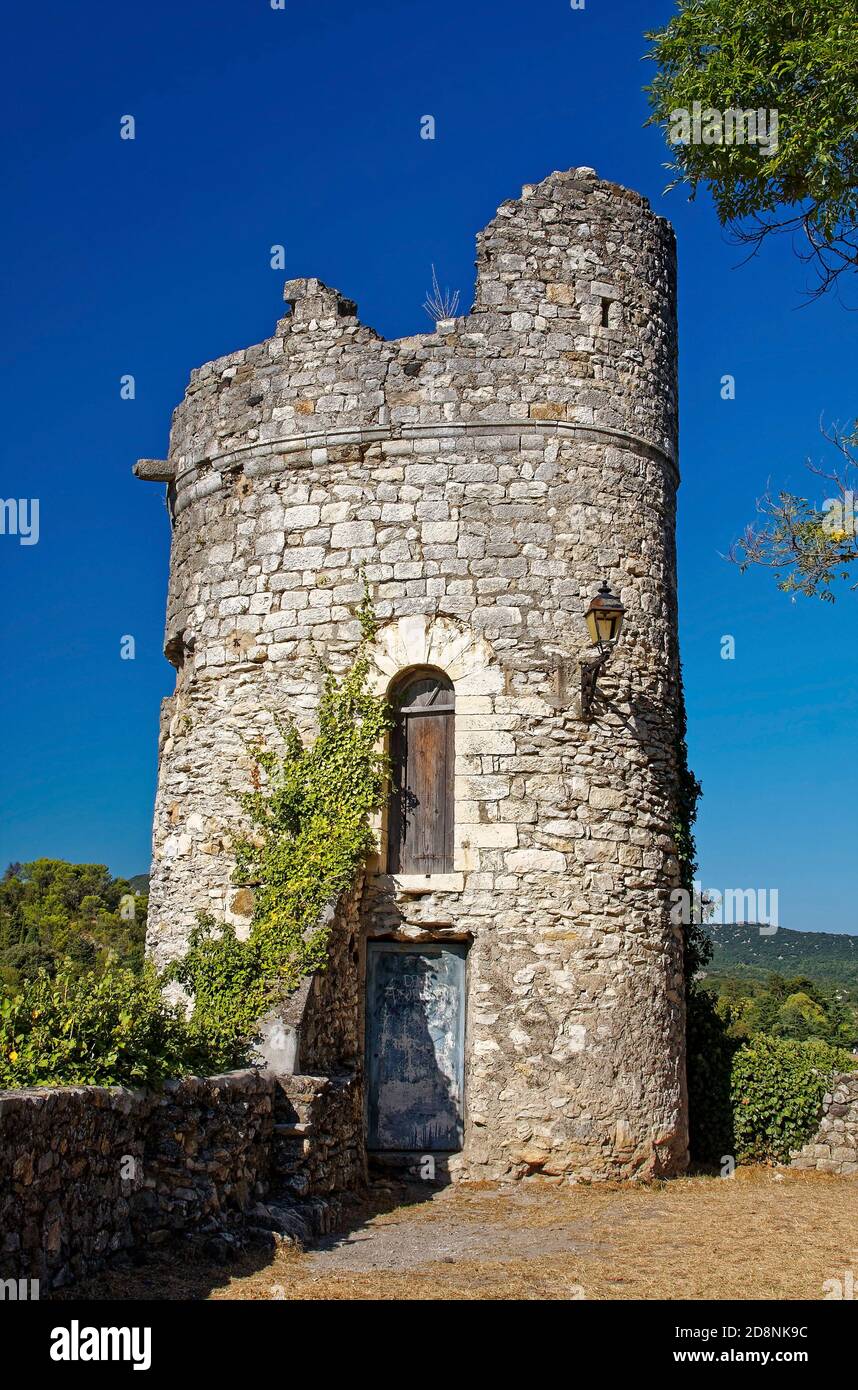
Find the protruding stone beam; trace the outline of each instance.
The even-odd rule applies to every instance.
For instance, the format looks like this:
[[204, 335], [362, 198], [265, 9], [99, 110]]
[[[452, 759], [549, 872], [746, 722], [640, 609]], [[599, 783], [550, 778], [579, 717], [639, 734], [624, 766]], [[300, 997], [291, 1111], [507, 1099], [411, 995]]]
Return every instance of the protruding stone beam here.
[[176, 471], [175, 464], [171, 460], [139, 459], [133, 467], [133, 473], [139, 480], [170, 483], [174, 480]]

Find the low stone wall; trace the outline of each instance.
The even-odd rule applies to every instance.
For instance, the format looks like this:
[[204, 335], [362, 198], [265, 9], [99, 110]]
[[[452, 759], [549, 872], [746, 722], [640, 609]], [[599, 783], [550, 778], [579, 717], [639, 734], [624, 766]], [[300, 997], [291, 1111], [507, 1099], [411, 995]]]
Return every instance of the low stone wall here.
[[148, 1106], [144, 1095], [116, 1088], [28, 1089], [0, 1094], [0, 1278], [37, 1278], [43, 1287], [63, 1283], [98, 1266], [110, 1254], [132, 1246], [131, 1204], [140, 1180]]
[[280, 1078], [275, 1099], [275, 1130], [273, 1154], [273, 1177], [277, 1186], [299, 1198], [311, 1195], [326, 1195], [360, 1186], [366, 1180], [366, 1161], [364, 1141], [361, 1089], [354, 1074], [337, 1076], [312, 1077], [299, 1075]]
[[355, 1185], [363, 1175], [357, 1091], [349, 1077], [278, 1077], [250, 1069], [211, 1078], [188, 1078], [168, 1083], [161, 1093], [97, 1087], [37, 1089], [0, 1093], [0, 1279], [38, 1279], [44, 1289], [60, 1286], [100, 1267], [113, 1253], [162, 1243], [184, 1232], [213, 1237], [242, 1223], [245, 1214], [274, 1188], [296, 1196], [317, 1196]]
[[156, 1244], [184, 1231], [212, 1232], [231, 1222], [268, 1189], [273, 1123], [273, 1088], [271, 1082], [258, 1072], [246, 1071], [203, 1079], [193, 1077], [169, 1083], [147, 1114], [141, 1174], [142, 1184], [131, 1207], [136, 1242]]
[[825, 1096], [823, 1113], [819, 1128], [814, 1138], [799, 1151], [792, 1161], [792, 1166], [802, 1169], [814, 1169], [825, 1172], [852, 1175], [858, 1174], [858, 1070], [836, 1076], [833, 1080], [831, 1092]]

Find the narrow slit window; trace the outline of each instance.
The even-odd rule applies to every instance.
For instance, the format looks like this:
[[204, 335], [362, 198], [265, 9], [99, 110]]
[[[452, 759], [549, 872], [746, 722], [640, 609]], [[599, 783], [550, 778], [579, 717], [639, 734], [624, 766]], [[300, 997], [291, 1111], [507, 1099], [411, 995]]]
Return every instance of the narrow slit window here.
[[614, 301], [608, 298], [601, 298], [601, 323], [602, 327], [607, 327], [611, 326], [611, 308]]

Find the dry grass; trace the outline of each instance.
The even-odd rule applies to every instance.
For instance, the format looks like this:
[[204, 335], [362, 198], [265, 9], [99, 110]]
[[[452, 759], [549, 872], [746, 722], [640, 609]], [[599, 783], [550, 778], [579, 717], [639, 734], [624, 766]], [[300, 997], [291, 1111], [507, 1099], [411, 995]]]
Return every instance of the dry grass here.
[[68, 1293], [73, 1297], [198, 1298], [255, 1300], [398, 1299], [685, 1299], [821, 1299], [824, 1279], [841, 1276], [858, 1251], [858, 1186], [853, 1179], [758, 1168], [740, 1169], [735, 1178], [690, 1177], [650, 1186], [559, 1187], [524, 1184], [513, 1188], [461, 1187], [425, 1194], [379, 1211], [379, 1201], [358, 1214], [350, 1231], [327, 1243], [323, 1250], [304, 1254], [284, 1249], [272, 1256], [245, 1254], [235, 1266], [206, 1268], [174, 1251], [162, 1254], [138, 1271], [111, 1271]]

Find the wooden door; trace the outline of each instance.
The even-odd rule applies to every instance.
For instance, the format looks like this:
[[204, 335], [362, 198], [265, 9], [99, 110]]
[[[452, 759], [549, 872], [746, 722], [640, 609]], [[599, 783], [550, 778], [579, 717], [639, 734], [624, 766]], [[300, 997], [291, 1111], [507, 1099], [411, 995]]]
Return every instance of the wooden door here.
[[454, 944], [412, 946], [389, 942], [369, 942], [367, 956], [367, 1092], [368, 1148], [375, 1150], [405, 1152], [457, 1151], [462, 1147], [465, 1001], [465, 946]]
[[393, 694], [395, 721], [390, 742], [393, 781], [388, 848], [388, 867], [390, 872], [404, 874], [427, 874], [451, 872], [453, 865], [454, 743], [454, 696], [451, 684], [438, 673], [415, 672]]

